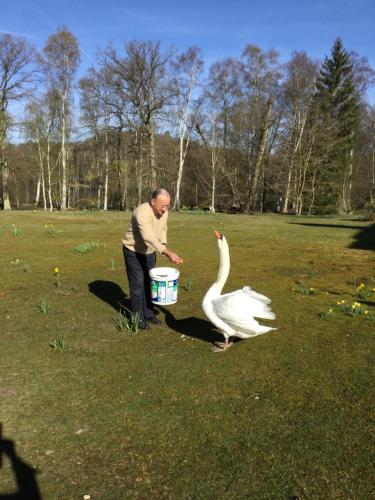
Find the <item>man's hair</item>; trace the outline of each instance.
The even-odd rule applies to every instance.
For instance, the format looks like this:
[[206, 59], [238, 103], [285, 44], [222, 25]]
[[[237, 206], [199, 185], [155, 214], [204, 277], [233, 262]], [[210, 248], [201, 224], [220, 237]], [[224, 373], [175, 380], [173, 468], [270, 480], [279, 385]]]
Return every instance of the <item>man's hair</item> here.
[[157, 188], [152, 192], [151, 199], [156, 199], [159, 195], [170, 196], [168, 191], [166, 189], [162, 188]]

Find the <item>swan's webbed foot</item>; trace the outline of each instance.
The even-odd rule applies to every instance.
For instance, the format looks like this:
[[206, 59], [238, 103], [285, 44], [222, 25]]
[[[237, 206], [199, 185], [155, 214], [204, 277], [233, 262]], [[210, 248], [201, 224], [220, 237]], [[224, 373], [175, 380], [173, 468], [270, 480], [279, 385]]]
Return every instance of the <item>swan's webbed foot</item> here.
[[212, 348], [210, 349], [214, 352], [223, 352], [233, 345], [233, 342], [229, 342], [228, 339], [225, 339], [225, 342], [215, 342]]

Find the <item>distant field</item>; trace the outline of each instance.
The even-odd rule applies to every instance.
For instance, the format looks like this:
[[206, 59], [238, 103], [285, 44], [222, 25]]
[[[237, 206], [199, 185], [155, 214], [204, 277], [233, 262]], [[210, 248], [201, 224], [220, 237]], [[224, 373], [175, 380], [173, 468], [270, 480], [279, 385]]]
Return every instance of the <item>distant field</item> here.
[[[0, 416], [2, 424], [0, 496], [17, 491], [39, 492], [42, 499], [78, 499], [90, 494], [91, 499], [141, 498], [192, 499], [350, 499], [374, 498], [373, 382], [375, 315], [375, 224], [352, 218], [313, 218], [270, 215], [170, 214], [169, 247], [183, 257], [178, 304], [160, 309], [161, 326], [136, 334], [116, 328], [119, 304], [130, 305], [120, 243], [131, 214], [115, 212], [69, 212], [65, 213], [1, 212], [0, 217]], [[204, 317], [200, 303], [205, 292], [217, 276], [218, 254], [213, 228], [224, 232], [231, 250], [231, 270], [224, 293], [248, 285], [271, 298], [277, 331], [236, 343], [227, 353], [211, 353], [211, 342], [221, 337]], [[162, 257], [158, 264], [169, 265]]]

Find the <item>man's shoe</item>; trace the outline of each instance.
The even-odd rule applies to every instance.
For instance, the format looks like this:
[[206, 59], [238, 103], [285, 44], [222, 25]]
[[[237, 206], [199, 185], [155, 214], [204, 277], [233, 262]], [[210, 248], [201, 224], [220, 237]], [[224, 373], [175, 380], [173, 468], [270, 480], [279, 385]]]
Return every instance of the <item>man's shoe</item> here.
[[158, 318], [154, 317], [152, 318], [147, 318], [147, 320], [148, 322], [153, 324], [156, 325], [160, 325], [161, 323], [161, 322]]
[[149, 323], [145, 320], [141, 321], [140, 321], [138, 326], [140, 330], [150, 330], [150, 326]]

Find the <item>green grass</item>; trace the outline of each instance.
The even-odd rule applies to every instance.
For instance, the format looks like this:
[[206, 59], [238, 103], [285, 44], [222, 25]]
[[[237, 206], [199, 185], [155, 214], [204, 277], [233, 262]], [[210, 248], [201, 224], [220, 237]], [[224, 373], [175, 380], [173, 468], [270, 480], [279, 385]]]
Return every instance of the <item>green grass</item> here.
[[[4, 212], [0, 214], [0, 309], [1, 317], [0, 398], [3, 439], [13, 440], [18, 458], [36, 469], [36, 480], [43, 499], [93, 498], [110, 499], [125, 498], [212, 499], [371, 498], [373, 494], [373, 459], [372, 380], [374, 323], [361, 316], [352, 317], [338, 312], [324, 319], [319, 315], [341, 300], [359, 302], [373, 314], [375, 310], [374, 296], [359, 299], [355, 289], [361, 282], [374, 286], [374, 252], [366, 245], [361, 250], [361, 236], [374, 228], [365, 221], [333, 218], [191, 214], [170, 214], [169, 246], [183, 257], [178, 303], [161, 309], [162, 326], [138, 334], [117, 328], [118, 302], [128, 308], [128, 287], [122, 260], [121, 239], [131, 215], [124, 213], [64, 213]], [[227, 236], [233, 265], [224, 292], [248, 285], [272, 298], [277, 331], [235, 344], [228, 352], [216, 354], [210, 351], [210, 341], [219, 338], [202, 313], [200, 303], [205, 292], [216, 277], [218, 262], [217, 244], [212, 229], [219, 229]], [[11, 463], [4, 451], [0, 473], [0, 495], [18, 490]], [[74, 249], [86, 241], [105, 242], [91, 252], [79, 253]], [[36, 305], [43, 297], [48, 305], [48, 314], [42, 314]], [[58, 267], [62, 286], [56, 288], [54, 268]], [[45, 228], [46, 224], [56, 229], [52, 239]], [[312, 287], [317, 293], [299, 293], [301, 283], [305, 291]], [[27, 273], [21, 268], [26, 261], [31, 266]], [[159, 265], [169, 264], [162, 257]]]

